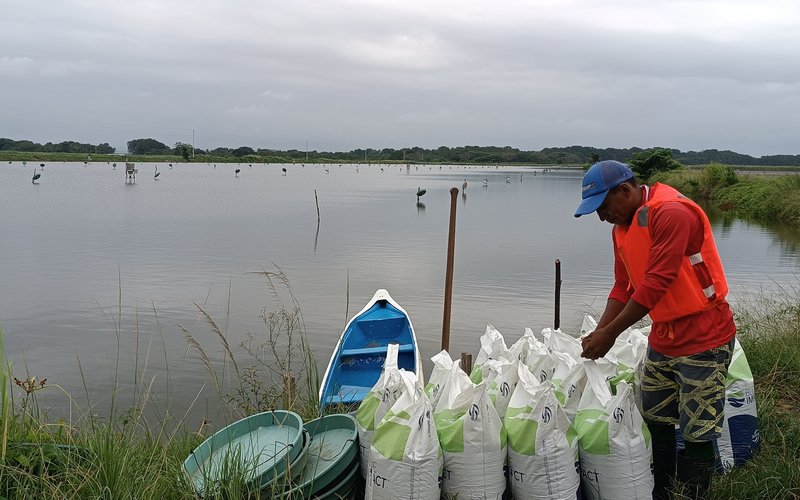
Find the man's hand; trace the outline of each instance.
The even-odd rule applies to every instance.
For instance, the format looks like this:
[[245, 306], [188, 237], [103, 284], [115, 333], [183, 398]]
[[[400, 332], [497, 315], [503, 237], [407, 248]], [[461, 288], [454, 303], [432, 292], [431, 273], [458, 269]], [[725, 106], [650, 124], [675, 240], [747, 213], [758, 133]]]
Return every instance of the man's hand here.
[[581, 354], [582, 357], [594, 360], [605, 356], [614, 344], [616, 337], [606, 332], [605, 329], [599, 328], [581, 339], [583, 350]]

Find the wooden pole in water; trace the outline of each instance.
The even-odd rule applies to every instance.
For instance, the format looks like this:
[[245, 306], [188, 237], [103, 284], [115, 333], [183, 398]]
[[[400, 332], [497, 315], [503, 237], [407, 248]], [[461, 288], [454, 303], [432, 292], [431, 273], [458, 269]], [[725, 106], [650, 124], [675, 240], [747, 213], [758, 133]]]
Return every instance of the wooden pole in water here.
[[318, 219], [318, 227], [320, 223], [320, 214], [318, 200], [317, 191], [316, 189], [314, 190], [315, 196], [315, 200], [317, 213]]
[[459, 189], [454, 187], [450, 189], [451, 200], [449, 228], [445, 288], [443, 322], [441, 344], [442, 349], [449, 351], [451, 306], [454, 259], [455, 237], [457, 200]]
[[560, 304], [561, 282], [562, 284], [561, 275], [561, 264], [559, 259], [555, 259], [555, 294], [554, 325], [554, 329], [558, 329], [560, 326]]

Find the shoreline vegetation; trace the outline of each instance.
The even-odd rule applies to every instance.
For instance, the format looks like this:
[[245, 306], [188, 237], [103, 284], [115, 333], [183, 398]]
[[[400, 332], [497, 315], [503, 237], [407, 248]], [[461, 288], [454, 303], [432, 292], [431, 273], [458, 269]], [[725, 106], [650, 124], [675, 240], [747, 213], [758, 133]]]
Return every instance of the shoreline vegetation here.
[[128, 140], [126, 152], [118, 152], [107, 143], [94, 145], [69, 141], [41, 144], [30, 141], [0, 138], [0, 161], [74, 161], [115, 162], [122, 161], [145, 162], [234, 163], [309, 163], [452, 164], [522, 166], [579, 166], [602, 159], [625, 162], [630, 158], [656, 151], [666, 151], [675, 161], [685, 165], [705, 165], [716, 162], [747, 167], [793, 169], [800, 169], [800, 155], [765, 155], [757, 157], [728, 150], [709, 149], [701, 151], [683, 151], [672, 148], [655, 147], [651, 148], [601, 148], [582, 146], [551, 147], [528, 151], [508, 146], [481, 146], [473, 145], [430, 148], [415, 147], [399, 148], [360, 148], [349, 151], [324, 151], [295, 149], [283, 150], [242, 146], [235, 148], [219, 147], [212, 149], [195, 148], [191, 144], [176, 142], [173, 148], [153, 138]]

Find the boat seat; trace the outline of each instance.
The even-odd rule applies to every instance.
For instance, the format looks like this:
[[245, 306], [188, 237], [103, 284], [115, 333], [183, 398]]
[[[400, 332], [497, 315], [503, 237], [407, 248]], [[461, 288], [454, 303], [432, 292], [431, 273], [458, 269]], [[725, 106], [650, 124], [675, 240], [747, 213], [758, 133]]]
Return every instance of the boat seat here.
[[401, 335], [403, 331], [408, 325], [408, 321], [405, 316], [397, 314], [393, 314], [389, 316], [365, 318], [356, 320], [356, 324], [367, 339], [387, 339], [396, 338]]
[[[352, 349], [345, 349], [341, 351], [340, 356], [366, 356], [374, 354], [386, 354], [387, 350], [387, 346], [379, 346], [377, 347], [372, 347]], [[408, 344], [403, 344], [398, 346], [398, 353], [407, 352], [414, 352], [414, 345], [410, 343]]]

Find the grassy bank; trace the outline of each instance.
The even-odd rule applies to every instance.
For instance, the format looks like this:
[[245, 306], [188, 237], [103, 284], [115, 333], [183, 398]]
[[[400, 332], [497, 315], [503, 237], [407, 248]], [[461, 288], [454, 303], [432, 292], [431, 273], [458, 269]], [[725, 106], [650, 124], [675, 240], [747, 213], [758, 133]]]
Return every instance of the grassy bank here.
[[[3, 364], [0, 376], [2, 421], [0, 427], [0, 498], [105, 498], [171, 499], [192, 498], [189, 485], [182, 479], [181, 464], [193, 449], [216, 429], [204, 426], [197, 430], [187, 429], [183, 419], [164, 410], [155, 425], [142, 418], [149, 398], [143, 396], [135, 407], [97, 417], [79, 409], [80, 405], [65, 393], [65, 404], [74, 409], [71, 420], [51, 419], [38, 408], [37, 393], [54, 388], [36, 379], [14, 380], [14, 368]], [[714, 479], [711, 499], [800, 499], [800, 375], [800, 291], [790, 289], [779, 299], [759, 297], [735, 310], [739, 334], [755, 378], [762, 446], [755, 458], [746, 465]], [[286, 306], [263, 315], [265, 332], [238, 346], [231, 346], [219, 325], [198, 306], [198, 311], [225, 351], [225, 368], [215, 367], [191, 331], [184, 330], [185, 339], [199, 361], [205, 365], [220, 397], [230, 409], [231, 419], [277, 407], [290, 408], [308, 420], [316, 416], [316, 405], [313, 399], [318, 382], [304, 338], [303, 320], [296, 302], [291, 294]], [[244, 498], [241, 483], [224, 484], [219, 498]], [[266, 280], [279, 281], [286, 279], [279, 273], [264, 273]], [[292, 383], [286, 375], [296, 374]], [[223, 381], [229, 376], [228, 390]], [[0, 335], [0, 360], [3, 344]]]
[[800, 175], [794, 174], [781, 175], [773, 174], [737, 174], [734, 168], [720, 164], [711, 164], [699, 170], [678, 170], [657, 173], [650, 178], [649, 183], [658, 181], [671, 185], [693, 200], [710, 202], [724, 212], [737, 217], [768, 224], [785, 224], [796, 225], [800, 223]]
[[800, 499], [800, 294], [795, 290], [777, 299], [758, 298], [748, 306], [738, 308], [736, 312], [738, 335], [744, 349], [754, 376], [761, 437], [761, 449], [751, 462], [725, 476], [715, 478], [711, 498], [721, 500], [736, 499]]

